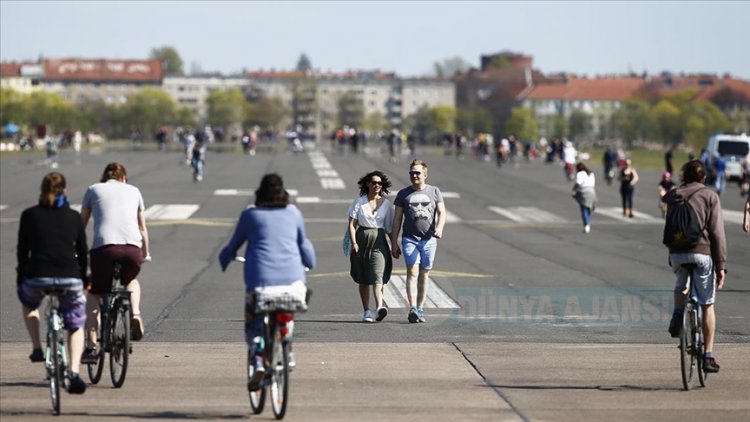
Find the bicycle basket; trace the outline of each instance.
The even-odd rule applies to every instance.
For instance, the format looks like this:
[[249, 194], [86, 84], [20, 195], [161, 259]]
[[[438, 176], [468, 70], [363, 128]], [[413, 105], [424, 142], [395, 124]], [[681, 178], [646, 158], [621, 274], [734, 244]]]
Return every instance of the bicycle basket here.
[[260, 287], [246, 294], [246, 301], [250, 308], [253, 309], [255, 314], [266, 313], [275, 311], [290, 312], [306, 312], [308, 309], [306, 298], [307, 294], [307, 287], [302, 283], [296, 283], [290, 286]]

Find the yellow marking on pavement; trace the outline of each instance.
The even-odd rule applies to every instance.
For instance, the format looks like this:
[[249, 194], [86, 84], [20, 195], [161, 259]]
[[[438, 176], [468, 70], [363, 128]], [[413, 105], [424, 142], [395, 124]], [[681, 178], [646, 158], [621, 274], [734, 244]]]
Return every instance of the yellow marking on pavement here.
[[197, 226], [218, 227], [233, 227], [237, 223], [231, 222], [220, 222], [208, 220], [191, 219], [189, 220], [160, 220], [156, 221], [152, 220], [147, 222], [147, 226], [150, 227], [166, 226], [175, 225], [193, 225]]

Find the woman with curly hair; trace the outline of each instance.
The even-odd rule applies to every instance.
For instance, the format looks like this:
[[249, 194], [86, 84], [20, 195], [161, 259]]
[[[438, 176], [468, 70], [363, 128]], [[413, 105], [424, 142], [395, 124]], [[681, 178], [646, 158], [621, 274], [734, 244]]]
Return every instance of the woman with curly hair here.
[[391, 187], [391, 183], [383, 172], [376, 170], [368, 173], [359, 180], [360, 195], [349, 208], [348, 215], [348, 228], [349, 236], [353, 240], [350, 255], [351, 270], [350, 274], [352, 278], [359, 286], [359, 293], [364, 311], [362, 322], [373, 322], [373, 315], [370, 309], [370, 299], [369, 290], [371, 285], [375, 300], [376, 310], [374, 320], [381, 321], [387, 316], [387, 310], [383, 305], [383, 287], [390, 279], [392, 264], [391, 253], [386, 234], [391, 232], [394, 213], [392, 204], [386, 197]]

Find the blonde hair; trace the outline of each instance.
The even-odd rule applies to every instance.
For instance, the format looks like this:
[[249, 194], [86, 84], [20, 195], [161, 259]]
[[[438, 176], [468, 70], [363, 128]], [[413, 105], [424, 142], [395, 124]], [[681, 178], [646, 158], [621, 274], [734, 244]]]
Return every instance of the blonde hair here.
[[425, 170], [426, 172], [428, 165], [427, 167], [427, 163], [421, 160], [416, 159], [412, 161], [410, 165], [410, 168], [418, 165], [423, 167]]
[[101, 177], [100, 182], [105, 182], [112, 179], [120, 181], [123, 177], [127, 178], [127, 173], [125, 167], [121, 163], [113, 162], [108, 164], [105, 168]]
[[41, 183], [40, 190], [41, 192], [39, 200], [40, 204], [47, 207], [53, 207], [55, 203], [56, 197], [63, 194], [66, 187], [66, 179], [61, 173], [55, 172], [51, 172], [44, 176]]

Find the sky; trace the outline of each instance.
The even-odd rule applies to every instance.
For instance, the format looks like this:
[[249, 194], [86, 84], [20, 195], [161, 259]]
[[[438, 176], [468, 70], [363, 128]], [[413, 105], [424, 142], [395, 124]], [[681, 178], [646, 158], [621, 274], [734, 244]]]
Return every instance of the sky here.
[[47, 2], [0, 0], [0, 61], [36, 60], [39, 56], [50, 58], [146, 59], [153, 48], [168, 46], [175, 48], [184, 62], [184, 70], [218, 71], [226, 75], [246, 70], [293, 70], [301, 54], [307, 54], [315, 70], [336, 72], [377, 69], [406, 77], [432, 74], [435, 62], [458, 57], [479, 68], [480, 55], [508, 51], [533, 56], [534, 67], [545, 73], [566, 72], [593, 77], [607, 74], [672, 72], [730, 74], [750, 81], [750, 31], [747, 24], [750, 13], [750, 1], [691, 1], [641, 2], [590, 1], [580, 2], [550, 1], [502, 2], [440, 1], [393, 2], [385, 1], [301, 1], [250, 2], [242, 1], [51, 1]]

